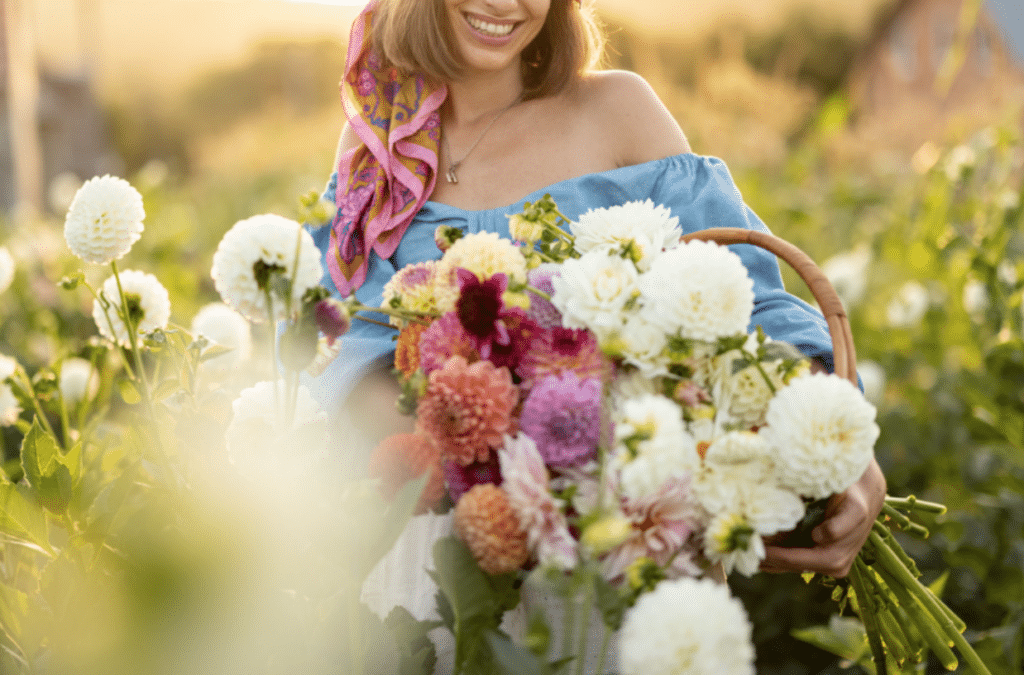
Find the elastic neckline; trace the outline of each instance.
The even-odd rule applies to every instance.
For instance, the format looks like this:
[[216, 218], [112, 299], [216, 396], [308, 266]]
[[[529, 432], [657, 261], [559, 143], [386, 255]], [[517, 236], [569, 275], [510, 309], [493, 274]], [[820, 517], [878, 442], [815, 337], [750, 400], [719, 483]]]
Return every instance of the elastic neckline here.
[[424, 204], [424, 208], [428, 207], [440, 210], [445, 209], [461, 213], [472, 214], [481, 214], [496, 211], [502, 211], [514, 208], [536, 196], [541, 196], [546, 193], [556, 192], [555, 188], [566, 184], [595, 178], [651, 168], [664, 163], [669, 163], [680, 160], [687, 161], [704, 160], [702, 156], [691, 153], [682, 153], [633, 165], [629, 165], [603, 171], [589, 173], [561, 180], [538, 189], [522, 197], [513, 203], [488, 209], [467, 209], [428, 199]]

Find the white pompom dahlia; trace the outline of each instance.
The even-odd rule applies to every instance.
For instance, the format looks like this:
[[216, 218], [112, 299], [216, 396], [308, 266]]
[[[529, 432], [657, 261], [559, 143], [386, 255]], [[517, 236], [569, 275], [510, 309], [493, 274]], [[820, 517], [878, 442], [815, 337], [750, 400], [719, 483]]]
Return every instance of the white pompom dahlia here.
[[[253, 322], [274, 321], [285, 319], [288, 309], [288, 289], [290, 285], [291, 309], [296, 310], [305, 292], [319, 283], [323, 275], [319, 252], [311, 236], [295, 221], [272, 214], [263, 214], [239, 221], [224, 235], [214, 255], [211, 273], [216, 289], [225, 303]], [[269, 288], [273, 306], [273, 317], [269, 309], [266, 292]]]
[[639, 284], [644, 297], [643, 311], [650, 322], [662, 326], [667, 333], [698, 340], [713, 341], [720, 337], [745, 333], [751, 317], [754, 302], [753, 283], [739, 257], [725, 247], [710, 242], [692, 241], [664, 253], [655, 260], [649, 272], [642, 275]]
[[191, 329], [194, 336], [202, 336], [213, 343], [232, 351], [215, 357], [204, 362], [206, 365], [218, 368], [228, 368], [246, 361], [252, 356], [253, 349], [250, 324], [243, 316], [223, 303], [214, 302], [206, 305], [199, 310], [193, 319]]
[[783, 486], [805, 497], [821, 499], [844, 491], [860, 478], [870, 463], [879, 429], [875, 421], [876, 410], [852, 383], [837, 376], [818, 373], [795, 378], [772, 399], [765, 417], [767, 426], [761, 432], [772, 446], [778, 481]]
[[632, 262], [600, 252], [591, 252], [578, 259], [565, 260], [559, 275], [552, 279], [553, 290], [552, 302], [563, 315], [563, 326], [570, 328], [587, 328], [598, 331], [621, 328], [625, 319], [624, 313], [627, 303], [639, 297], [638, 274]]
[[626, 401], [617, 417], [615, 427], [615, 447], [612, 465], [617, 471], [621, 491], [627, 497], [636, 499], [655, 494], [667, 480], [691, 475], [700, 465], [696, 442], [686, 430], [680, 406], [664, 396], [651, 394]]
[[6, 291], [12, 284], [15, 276], [16, 264], [12, 255], [6, 247], [0, 247], [0, 293]]
[[87, 262], [105, 264], [123, 257], [141, 236], [145, 214], [141, 195], [126, 180], [106, 175], [88, 180], [76, 193], [66, 216], [64, 232], [68, 246], [75, 255]]
[[684, 578], [659, 583], [653, 591], [640, 597], [635, 606], [627, 612], [620, 637], [619, 671], [624, 675], [753, 675], [755, 654], [752, 642], [752, 628], [741, 603], [730, 595], [728, 586], [705, 579]]
[[94, 397], [98, 391], [100, 383], [98, 373], [92, 364], [87, 360], [81, 358], [73, 357], [65, 360], [61, 363], [60, 370], [59, 387], [62, 397], [68, 405], [74, 405], [82, 400]]
[[[119, 273], [120, 281], [125, 297], [129, 316], [136, 325], [139, 335], [165, 328], [170, 318], [171, 306], [168, 291], [157, 279], [154, 275], [135, 270], [124, 270]], [[93, 302], [93, 318], [102, 336], [123, 346], [130, 345], [130, 337], [124, 322], [118, 312], [121, 307], [121, 300], [116, 277], [112, 275], [103, 284], [99, 293], [110, 305], [105, 312], [99, 300]]]
[[0, 427], [15, 425], [22, 411], [18, 400], [10, 386], [5, 384], [5, 380], [13, 375], [17, 368], [17, 363], [13, 358], [0, 354]]
[[625, 256], [634, 262], [640, 271], [649, 269], [654, 259], [664, 251], [679, 245], [682, 232], [677, 218], [672, 216], [668, 208], [647, 200], [643, 202], [636, 201], [607, 208], [592, 209], [581, 215], [577, 223], [570, 223], [570, 229], [575, 238], [575, 249], [582, 254], [593, 251]]
[[289, 421], [285, 413], [288, 388], [282, 379], [276, 382], [262, 381], [242, 391], [232, 403], [233, 417], [225, 433], [229, 460], [244, 470], [262, 470], [278, 468], [292, 460], [298, 465], [324, 451], [327, 444], [326, 414], [305, 386], [299, 386], [292, 416]]

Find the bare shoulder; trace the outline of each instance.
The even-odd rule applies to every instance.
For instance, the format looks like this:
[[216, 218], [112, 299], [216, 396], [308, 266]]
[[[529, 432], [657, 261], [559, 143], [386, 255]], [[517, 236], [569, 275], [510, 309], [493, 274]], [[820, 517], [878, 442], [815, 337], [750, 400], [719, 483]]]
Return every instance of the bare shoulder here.
[[691, 151], [685, 135], [666, 107], [646, 80], [636, 73], [618, 70], [592, 72], [585, 79], [581, 88], [581, 98], [588, 115], [601, 133], [618, 140], [616, 150], [617, 162], [621, 165], [633, 165]]

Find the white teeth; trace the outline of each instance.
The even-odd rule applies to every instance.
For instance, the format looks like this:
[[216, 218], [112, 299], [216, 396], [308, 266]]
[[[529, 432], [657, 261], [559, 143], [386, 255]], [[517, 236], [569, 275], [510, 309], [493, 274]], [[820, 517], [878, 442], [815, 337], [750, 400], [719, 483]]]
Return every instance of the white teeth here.
[[473, 17], [466, 15], [467, 22], [475, 29], [479, 31], [494, 37], [504, 37], [511, 33], [516, 24], [499, 25], [481, 21]]

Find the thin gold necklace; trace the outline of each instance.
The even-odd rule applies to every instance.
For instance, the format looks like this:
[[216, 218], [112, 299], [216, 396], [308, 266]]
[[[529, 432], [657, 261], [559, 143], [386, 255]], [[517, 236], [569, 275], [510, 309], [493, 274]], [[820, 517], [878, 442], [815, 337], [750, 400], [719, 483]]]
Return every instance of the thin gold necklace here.
[[524, 93], [520, 93], [515, 100], [496, 114], [479, 135], [463, 156], [457, 160], [452, 160], [452, 155], [447, 136], [442, 129], [442, 139], [444, 146], [445, 153], [449, 159], [449, 164], [446, 172], [447, 182], [455, 184], [459, 183], [456, 171], [482, 140], [485, 135], [503, 114], [522, 101]]

